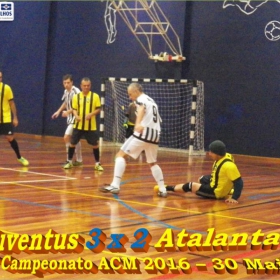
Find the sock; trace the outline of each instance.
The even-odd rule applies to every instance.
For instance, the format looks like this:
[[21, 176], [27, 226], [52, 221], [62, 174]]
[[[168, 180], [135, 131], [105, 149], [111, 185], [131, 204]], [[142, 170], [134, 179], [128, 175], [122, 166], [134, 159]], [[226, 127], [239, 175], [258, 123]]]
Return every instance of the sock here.
[[97, 149], [93, 149], [93, 153], [96, 163], [99, 163], [100, 159], [100, 155], [99, 148], [95, 148]]
[[175, 189], [175, 186], [166, 186], [166, 190], [169, 191], [173, 191], [174, 193]]
[[76, 155], [76, 159], [78, 162], [82, 162], [82, 153], [81, 146], [81, 142], [78, 142], [78, 145], [77, 143], [75, 151]]
[[69, 142], [65, 144], [66, 148], [66, 160], [68, 161], [69, 160], [68, 157], [68, 151], [70, 144], [70, 142]]
[[19, 150], [18, 144], [16, 140], [14, 139], [10, 142], [9, 142], [12, 148], [16, 154], [17, 158], [20, 159], [21, 157]]
[[117, 188], [120, 188], [120, 185], [122, 177], [126, 167], [126, 162], [124, 158], [122, 157], [117, 157], [115, 160], [114, 175], [113, 180], [111, 184], [111, 186], [113, 186]]
[[68, 151], [68, 159], [71, 164], [72, 162], [73, 156], [75, 151], [75, 147], [73, 147], [69, 146]]
[[163, 174], [161, 169], [158, 165], [154, 165], [151, 167], [151, 171], [153, 176], [157, 183], [159, 187], [159, 191], [165, 193], [166, 191], [166, 189], [164, 183]]

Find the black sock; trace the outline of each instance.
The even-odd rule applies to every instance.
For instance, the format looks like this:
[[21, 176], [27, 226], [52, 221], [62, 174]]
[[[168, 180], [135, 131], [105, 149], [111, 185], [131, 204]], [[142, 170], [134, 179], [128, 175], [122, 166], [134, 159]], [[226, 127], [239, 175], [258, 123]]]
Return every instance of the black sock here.
[[169, 191], [173, 191], [174, 193], [175, 189], [174, 191], [175, 187], [176, 186], [166, 186], [166, 190]]
[[100, 155], [99, 148], [95, 149], [93, 149], [93, 154], [96, 162], [99, 162], [100, 160]]
[[71, 162], [72, 160], [74, 155], [75, 149], [75, 147], [69, 147], [68, 150], [68, 158]]
[[9, 142], [12, 148], [16, 154], [17, 158], [20, 159], [21, 157], [19, 150], [18, 144], [16, 140], [14, 139], [10, 142]]

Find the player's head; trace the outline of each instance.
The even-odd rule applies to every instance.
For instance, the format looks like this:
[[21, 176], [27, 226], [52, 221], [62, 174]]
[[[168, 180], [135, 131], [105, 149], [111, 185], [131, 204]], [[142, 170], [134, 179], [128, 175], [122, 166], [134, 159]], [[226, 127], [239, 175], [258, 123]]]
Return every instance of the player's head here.
[[226, 148], [225, 144], [221, 141], [220, 140], [216, 140], [211, 143], [210, 142], [209, 149], [209, 154], [212, 158], [213, 155], [215, 158], [215, 155], [218, 156], [222, 157], [225, 156], [226, 152]]
[[73, 85], [73, 78], [71, 74], [67, 74], [63, 76], [63, 84], [64, 88], [68, 91], [70, 91]]
[[89, 78], [85, 77], [81, 80], [81, 86], [82, 92], [86, 94], [90, 91], [91, 87], [91, 80]]
[[141, 85], [137, 83], [132, 83], [128, 86], [127, 90], [129, 97], [132, 101], [135, 101], [139, 95], [141, 95], [143, 93], [143, 89]]

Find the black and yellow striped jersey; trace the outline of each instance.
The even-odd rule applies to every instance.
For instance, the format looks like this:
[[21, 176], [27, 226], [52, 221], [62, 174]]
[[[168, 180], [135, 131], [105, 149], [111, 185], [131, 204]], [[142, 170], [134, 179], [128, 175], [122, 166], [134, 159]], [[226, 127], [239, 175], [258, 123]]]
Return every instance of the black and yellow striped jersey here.
[[11, 87], [1, 82], [0, 85], [0, 123], [11, 123], [12, 121], [12, 114], [10, 106], [9, 101], [13, 100], [13, 93]]
[[74, 128], [81, 130], [85, 130], [87, 131], [92, 130], [96, 130], [97, 128], [96, 122], [96, 118], [94, 115], [90, 120], [86, 120], [86, 115], [91, 113], [95, 111], [97, 109], [101, 107], [100, 99], [98, 94], [90, 91], [86, 96], [81, 91], [80, 93], [73, 96], [72, 105], [73, 109], [77, 111], [78, 116], [81, 117], [81, 121], [79, 121], [75, 120]]

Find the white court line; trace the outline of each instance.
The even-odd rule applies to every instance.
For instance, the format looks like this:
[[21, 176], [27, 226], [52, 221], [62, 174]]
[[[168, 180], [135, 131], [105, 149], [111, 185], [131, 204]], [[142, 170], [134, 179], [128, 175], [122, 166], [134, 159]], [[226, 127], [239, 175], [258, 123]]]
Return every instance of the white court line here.
[[71, 177], [56, 175], [52, 175], [44, 173], [35, 172], [22, 170], [7, 168], [1, 168], [0, 166], [0, 170], [7, 170], [16, 172], [20, 172], [29, 173], [41, 175], [46, 176], [48, 176], [60, 178], [71, 178]]
[[10, 184], [25, 183], [31, 183], [46, 182], [52, 182], [63, 181], [70, 180], [74, 180], [77, 178], [67, 178], [63, 179], [56, 179], [42, 180], [38, 180], [22, 181], [14, 181], [0, 182], [0, 186], [2, 184]]
[[61, 179], [57, 179], [41, 180], [37, 180], [19, 181], [1, 182], [0, 183], [1, 184], [5, 184], [22, 183], [29, 183], [34, 182], [32, 183], [41, 182], [52, 182], [64, 180], [75, 180], [78, 178], [70, 177], [55, 175], [51, 175], [49, 174], [36, 172], [28, 171], [21, 170], [8, 168], [1, 168], [0, 166], [0, 171], [3, 170], [5, 170], [17, 172], [29, 173], [43, 176], [47, 176], [59, 178]]

